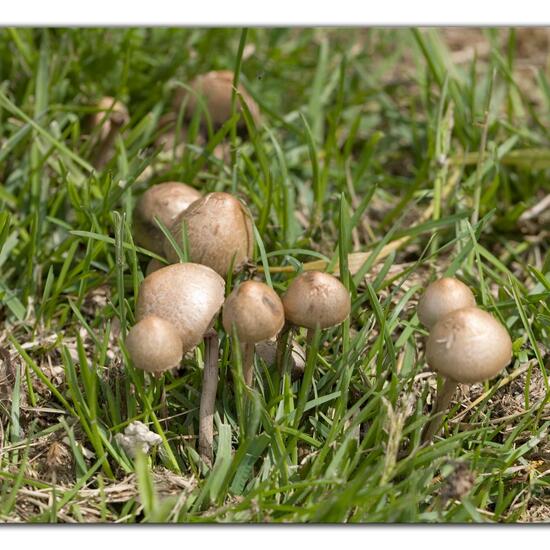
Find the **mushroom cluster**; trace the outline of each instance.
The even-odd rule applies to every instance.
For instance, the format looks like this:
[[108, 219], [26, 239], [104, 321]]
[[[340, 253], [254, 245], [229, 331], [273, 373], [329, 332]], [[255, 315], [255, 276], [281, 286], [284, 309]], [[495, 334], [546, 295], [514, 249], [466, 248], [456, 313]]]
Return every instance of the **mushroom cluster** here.
[[472, 384], [486, 381], [498, 375], [512, 360], [512, 342], [507, 330], [499, 321], [486, 311], [477, 308], [475, 298], [470, 288], [456, 278], [442, 278], [429, 285], [419, 301], [417, 311], [419, 319], [430, 331], [426, 344], [426, 359], [430, 367], [444, 377], [444, 384], [438, 395], [432, 415], [432, 419], [425, 429], [422, 439], [424, 443], [431, 440], [442, 424], [442, 417], [450, 402], [458, 384]]
[[[226, 333], [241, 350], [244, 384], [251, 389], [254, 384], [254, 359], [257, 344], [260, 356], [269, 364], [278, 363], [275, 353], [269, 353], [284, 327], [287, 333], [294, 327], [305, 327], [308, 331], [308, 343], [316, 329], [323, 329], [340, 324], [351, 312], [350, 294], [341, 282], [333, 276], [322, 272], [304, 272], [294, 279], [282, 297], [270, 286], [259, 280], [239, 280], [225, 298], [225, 279], [240, 274], [253, 257], [253, 223], [248, 208], [237, 198], [227, 193], [217, 192], [204, 195], [189, 185], [177, 182], [166, 182], [151, 186], [138, 200], [133, 213], [134, 239], [137, 244], [164, 258], [168, 266], [154, 258], [148, 265], [136, 302], [136, 323], [126, 335], [126, 348], [134, 366], [157, 377], [166, 371], [180, 366], [184, 356], [203, 341], [205, 345], [203, 378], [199, 411], [199, 454], [206, 464], [211, 465], [213, 457], [213, 422], [218, 381], [218, 335], [215, 325], [218, 315], [222, 311], [222, 326]], [[304, 363], [293, 342], [290, 354], [294, 364], [292, 378], [296, 379], [303, 370]], [[180, 251], [185, 251], [186, 262], [180, 262]]]
[[[208, 143], [209, 129], [216, 131], [231, 118], [234, 108], [237, 113], [242, 113], [244, 103], [255, 124], [259, 124], [261, 120], [259, 106], [241, 82], [234, 88], [235, 73], [227, 70], [220, 70], [198, 75], [192, 79], [187, 86], [177, 88], [170, 103], [169, 111], [161, 117], [158, 123], [158, 133], [154, 143], [160, 150], [165, 152], [175, 149], [179, 151], [184, 148], [189, 136], [189, 124], [195, 117], [199, 117], [199, 126], [194, 143], [202, 148]], [[130, 120], [127, 107], [119, 100], [110, 96], [104, 96], [92, 106], [94, 112], [88, 117], [86, 125], [91, 134], [92, 164], [98, 170], [102, 170], [113, 156], [115, 141]], [[228, 162], [230, 158], [229, 143], [223, 141], [216, 145], [212, 153], [219, 161]], [[240, 133], [245, 127], [244, 119], [242, 115], [237, 122], [237, 128]], [[182, 124], [178, 124], [179, 113], [183, 114]], [[155, 170], [149, 166], [148, 173]]]
[[[289, 360], [294, 364], [293, 379], [303, 372], [305, 362], [293, 335], [300, 328], [306, 329], [306, 356], [316, 333], [342, 324], [351, 314], [351, 294], [338, 278], [321, 271], [305, 271], [294, 277], [281, 297], [269, 284], [246, 277], [245, 268], [253, 259], [254, 237], [253, 221], [247, 206], [238, 198], [226, 192], [203, 193], [188, 183], [167, 181], [149, 187], [137, 201], [133, 213], [133, 234], [135, 243], [152, 255], [136, 301], [136, 323], [126, 335], [125, 345], [133, 365], [155, 377], [180, 366], [186, 354], [204, 342], [204, 363], [199, 411], [198, 453], [207, 465], [212, 465], [214, 433], [213, 427], [218, 381], [218, 317], [221, 311], [221, 325], [235, 348], [241, 350], [244, 384], [251, 390], [254, 384], [254, 361], [256, 352], [269, 365], [276, 365], [283, 375]], [[423, 436], [423, 442], [430, 441], [442, 424], [442, 417], [459, 383], [470, 384], [491, 379], [510, 363], [512, 356], [512, 343], [506, 328], [488, 313], [478, 308], [472, 290], [456, 278], [443, 278], [431, 284], [420, 298], [417, 311], [419, 320], [430, 332], [426, 345], [426, 358], [429, 366], [446, 378]], [[181, 137], [185, 142], [189, 129], [198, 130], [198, 143], [204, 145], [211, 130], [217, 130], [245, 106], [255, 124], [260, 123], [260, 109], [241, 83], [235, 88], [235, 75], [229, 71], [211, 71], [194, 78], [187, 87], [177, 89], [169, 112], [161, 118], [161, 147], [172, 147]], [[99, 170], [112, 158], [114, 141], [129, 121], [128, 109], [114, 97], [104, 97], [97, 105], [90, 122], [94, 150], [93, 164]], [[238, 280], [226, 297], [226, 281], [233, 281], [235, 274]], [[177, 120], [184, 121], [180, 136], [176, 135]], [[240, 131], [246, 126], [242, 115], [236, 125]], [[221, 143], [221, 157], [227, 156], [227, 144]]]
[[204, 362], [203, 383], [199, 412], [199, 450], [206, 463], [210, 464], [212, 459], [213, 421], [218, 376], [217, 357], [217, 335], [213, 328], [216, 317], [224, 301], [225, 282], [220, 276], [207, 266], [191, 263], [179, 263], [162, 268], [147, 276], [142, 282], [136, 308], [137, 324], [132, 327], [126, 338], [126, 348], [136, 367], [158, 375], [167, 370], [179, 366], [184, 354], [193, 349], [204, 339], [206, 349]]

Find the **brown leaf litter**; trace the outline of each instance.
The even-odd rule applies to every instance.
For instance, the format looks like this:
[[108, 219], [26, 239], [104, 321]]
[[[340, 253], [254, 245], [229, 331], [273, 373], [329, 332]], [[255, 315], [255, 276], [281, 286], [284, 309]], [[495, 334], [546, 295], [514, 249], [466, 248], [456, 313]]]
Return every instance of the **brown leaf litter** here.
[[[130, 474], [122, 479], [114, 481], [104, 480], [101, 488], [93, 489], [85, 487], [76, 492], [69, 504], [57, 510], [57, 516], [60, 521], [68, 523], [112, 521], [120, 520], [116, 511], [109, 509], [118, 504], [125, 503], [133, 499], [139, 502], [139, 490], [136, 475]], [[33, 519], [36, 515], [46, 513], [51, 509], [53, 496], [52, 492], [53, 486], [46, 489], [39, 489], [24, 485], [18, 492], [14, 514], [7, 518], [0, 518], [0, 521], [15, 522], [27, 522]], [[192, 493], [197, 486], [197, 480], [192, 476], [182, 477], [162, 467], [153, 468], [151, 473], [156, 494], [161, 499], [172, 496], [181, 496], [186, 497]], [[55, 490], [57, 500], [61, 499], [66, 491], [70, 491], [72, 487], [59, 484], [59, 480]], [[102, 518], [102, 512], [107, 505], [107, 518]]]

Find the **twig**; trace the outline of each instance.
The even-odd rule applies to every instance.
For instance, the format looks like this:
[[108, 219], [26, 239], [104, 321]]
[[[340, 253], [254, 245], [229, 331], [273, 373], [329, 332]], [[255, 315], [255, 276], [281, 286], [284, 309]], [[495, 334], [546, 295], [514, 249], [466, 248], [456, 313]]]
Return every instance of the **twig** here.
[[541, 200], [531, 208], [523, 212], [519, 219], [520, 222], [524, 222], [537, 217], [543, 212], [550, 207], [550, 193]]

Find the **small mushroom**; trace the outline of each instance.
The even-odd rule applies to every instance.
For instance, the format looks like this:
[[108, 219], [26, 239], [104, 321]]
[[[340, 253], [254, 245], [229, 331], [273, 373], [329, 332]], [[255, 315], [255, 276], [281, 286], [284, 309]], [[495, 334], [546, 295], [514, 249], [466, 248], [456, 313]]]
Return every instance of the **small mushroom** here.
[[[192, 80], [189, 87], [191, 91], [180, 87], [174, 96], [173, 108], [176, 112], [180, 109], [183, 101], [187, 100], [185, 110], [187, 118], [192, 118], [197, 110], [206, 109], [213, 126], [217, 128], [223, 125], [231, 116], [234, 73], [230, 71], [212, 71], [198, 76]], [[255, 122], [259, 123], [260, 115], [258, 106], [241, 83], [237, 89], [247, 106]], [[236, 110], [241, 112], [241, 105], [237, 98]], [[245, 125], [242, 118], [239, 123], [241, 127]]]
[[[178, 243], [183, 243], [185, 230], [189, 247], [188, 256], [190, 261], [208, 266], [223, 277], [227, 276], [232, 265], [235, 272], [240, 268], [251, 258], [253, 250], [253, 228], [251, 219], [246, 209], [239, 200], [227, 193], [219, 192], [213, 192], [194, 202], [176, 218], [170, 229], [173, 236]], [[179, 257], [169, 241], [165, 238], [164, 245], [164, 253], [169, 262], [177, 262]]]
[[136, 368], [152, 373], [157, 374], [178, 366], [183, 356], [183, 347], [181, 338], [173, 324], [157, 316], [148, 315], [131, 328], [126, 337], [126, 348]]
[[284, 310], [281, 300], [275, 291], [264, 283], [250, 280], [237, 286], [227, 298], [223, 307], [222, 318], [224, 328], [228, 334], [236, 334], [243, 350], [243, 370], [245, 383], [251, 387], [253, 379], [253, 365], [254, 345], [277, 335], [285, 323]]
[[[316, 329], [324, 329], [341, 324], [349, 316], [351, 309], [351, 299], [348, 290], [335, 276], [319, 271], [308, 271], [300, 274], [292, 281], [282, 298], [287, 324], [304, 327], [308, 329], [307, 339], [310, 343]], [[280, 344], [278, 353], [279, 363], [282, 356], [283, 338], [279, 339]]]
[[442, 422], [441, 414], [448, 406], [458, 384], [470, 384], [482, 382], [493, 378], [510, 363], [512, 356], [512, 341], [506, 328], [490, 314], [475, 307], [466, 307], [452, 312], [439, 320], [432, 329], [426, 345], [426, 358], [430, 367], [446, 378], [441, 393], [437, 398], [434, 413], [436, 415], [427, 427], [423, 437], [424, 442], [429, 441], [440, 427]]
[[150, 315], [156, 315], [172, 323], [178, 332], [182, 342], [183, 354], [192, 349], [205, 339], [205, 352], [203, 378], [199, 415], [199, 452], [204, 461], [210, 465], [213, 457], [213, 419], [218, 379], [218, 341], [216, 332], [212, 328], [215, 319], [224, 301], [225, 282], [220, 276], [207, 266], [190, 263], [180, 263], [161, 268], [145, 278], [141, 285], [136, 308], [136, 317], [138, 321]]
[[476, 306], [475, 298], [470, 288], [459, 280], [455, 278], [446, 277], [435, 281], [428, 286], [419, 300], [417, 308], [418, 318], [423, 325], [430, 329], [436, 324], [438, 320], [452, 312], [459, 309]]
[[93, 162], [95, 168], [100, 169], [104, 167], [112, 156], [114, 142], [122, 127], [129, 122], [130, 118], [126, 106], [121, 102], [110, 96], [106, 96], [101, 98], [97, 105], [97, 112], [92, 115], [90, 119], [90, 126], [92, 130], [98, 129], [96, 146], [96, 150]]
[[297, 276], [291, 283], [282, 298], [286, 319], [294, 325], [314, 330], [318, 327], [324, 329], [340, 324], [349, 316], [351, 308], [350, 294], [343, 284], [334, 276], [320, 271], [307, 271]]
[[178, 182], [165, 182], [150, 187], [140, 198], [135, 206], [133, 218], [134, 228], [134, 237], [137, 244], [157, 254], [163, 254], [163, 242], [165, 238], [154, 218], [158, 218], [168, 229], [172, 225], [178, 216], [183, 212], [195, 201], [202, 197], [202, 193], [189, 185]]

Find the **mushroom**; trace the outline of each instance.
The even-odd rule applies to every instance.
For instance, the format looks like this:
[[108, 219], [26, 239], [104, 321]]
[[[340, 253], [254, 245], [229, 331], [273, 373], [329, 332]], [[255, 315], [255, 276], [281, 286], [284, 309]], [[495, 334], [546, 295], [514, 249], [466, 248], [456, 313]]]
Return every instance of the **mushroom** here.
[[182, 342], [182, 352], [185, 354], [205, 339], [204, 371], [199, 414], [199, 453], [205, 462], [211, 466], [213, 454], [213, 419], [218, 379], [218, 366], [217, 362], [218, 348], [217, 333], [211, 328], [224, 300], [225, 281], [208, 266], [190, 263], [180, 263], [161, 268], [145, 278], [141, 285], [136, 308], [136, 319], [140, 321], [150, 315], [155, 315], [172, 323], [177, 331]]
[[140, 369], [155, 374], [163, 372], [179, 365], [183, 356], [183, 348], [181, 338], [173, 324], [157, 316], [148, 315], [131, 328], [126, 337], [126, 346], [129, 354], [135, 366]]
[[426, 356], [429, 366], [443, 376], [445, 380], [441, 393], [438, 395], [434, 409], [434, 417], [427, 427], [423, 435], [423, 442], [429, 441], [440, 427], [442, 422], [441, 414], [448, 406], [459, 383], [470, 384], [482, 382], [493, 378], [510, 363], [512, 356], [512, 341], [505, 327], [490, 314], [476, 307], [467, 307], [452, 312], [439, 320], [432, 329], [426, 344]]
[[[282, 298], [286, 319], [289, 324], [308, 328], [307, 338], [308, 344], [312, 339], [316, 328], [323, 329], [341, 324], [349, 316], [351, 309], [351, 299], [348, 290], [335, 276], [319, 271], [308, 271], [300, 274], [292, 281]], [[278, 360], [281, 369], [281, 360], [284, 343], [281, 337], [279, 341]]]
[[101, 98], [97, 105], [97, 112], [93, 114], [90, 120], [90, 125], [92, 130], [99, 129], [98, 132], [96, 146], [97, 148], [93, 162], [95, 168], [100, 169], [104, 167], [112, 156], [112, 151], [114, 142], [121, 128], [130, 121], [127, 107], [121, 102], [110, 96], [106, 96]]
[[[177, 112], [181, 108], [182, 104], [186, 99], [186, 116], [191, 119], [198, 110], [206, 109], [213, 126], [217, 128], [223, 125], [232, 116], [232, 102], [234, 73], [226, 70], [212, 71], [195, 77], [190, 84], [190, 90], [179, 88], [176, 92], [173, 102], [173, 109]], [[258, 106], [243, 86], [239, 84], [237, 89], [247, 106], [255, 122], [259, 123], [260, 115]], [[236, 102], [236, 110], [241, 111], [240, 101]], [[238, 125], [244, 126], [242, 118]]]
[[347, 289], [335, 276], [319, 271], [307, 271], [297, 276], [291, 283], [282, 298], [286, 319], [292, 324], [313, 330], [317, 328], [323, 329], [340, 324], [348, 317], [351, 309], [351, 302], [350, 295]]
[[476, 306], [475, 298], [470, 288], [456, 278], [445, 277], [435, 281], [428, 286], [418, 302], [417, 310], [418, 318], [423, 325], [430, 329], [436, 324], [439, 319], [458, 309]]
[[[231, 267], [235, 271], [242, 267], [252, 256], [253, 248], [253, 228], [251, 219], [246, 209], [239, 200], [227, 193], [219, 192], [213, 192], [194, 202], [183, 212], [177, 217], [170, 230], [175, 239], [179, 243], [183, 243], [185, 231], [189, 248], [187, 252], [190, 261], [209, 266], [221, 276], [226, 277]], [[164, 253], [169, 262], [178, 262], [178, 257], [169, 240], [164, 239]]]
[[155, 219], [156, 217], [168, 228], [174, 223], [175, 219], [195, 201], [202, 197], [202, 193], [194, 188], [184, 183], [176, 182], [165, 182], [150, 187], [140, 198], [135, 207], [133, 216], [134, 230], [134, 237], [137, 244], [157, 254], [162, 254], [164, 236]]
[[242, 347], [243, 355], [243, 372], [245, 383], [251, 387], [253, 380], [253, 360], [255, 344], [276, 336], [285, 323], [284, 310], [281, 300], [275, 291], [264, 283], [250, 280], [237, 286], [227, 298], [223, 307], [222, 318], [223, 326], [227, 333], [236, 335]]

